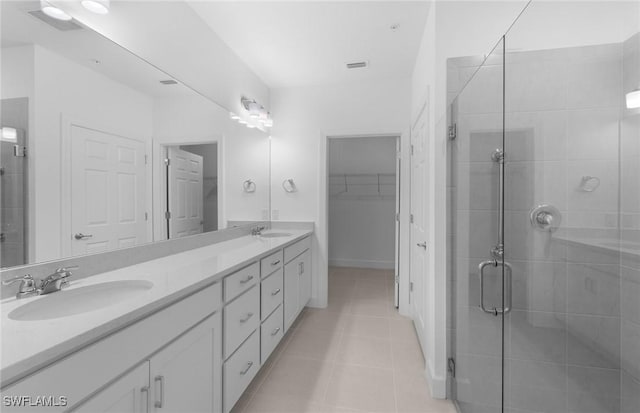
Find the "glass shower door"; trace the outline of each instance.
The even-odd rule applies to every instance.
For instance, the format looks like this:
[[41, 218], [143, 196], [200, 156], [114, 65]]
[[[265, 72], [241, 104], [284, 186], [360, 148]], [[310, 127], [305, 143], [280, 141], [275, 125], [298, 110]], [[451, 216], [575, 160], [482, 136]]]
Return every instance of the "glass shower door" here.
[[502, 408], [504, 314], [509, 311], [509, 296], [503, 294], [505, 276], [510, 277], [502, 257], [503, 243], [503, 91], [503, 42], [501, 41], [485, 59], [463, 58], [450, 60], [450, 79], [459, 86], [459, 93], [452, 105], [452, 120], [457, 126], [457, 136], [450, 144], [450, 209], [454, 215], [450, 228], [452, 254], [451, 258], [452, 270], [452, 356], [455, 361], [455, 376], [451, 387], [452, 395], [463, 413], [488, 412], [500, 412]]
[[[640, 412], [640, 224], [640, 168], [640, 111], [625, 107], [625, 94], [640, 86], [640, 2], [539, 2], [533, 1], [505, 37], [505, 190], [505, 257], [513, 266], [513, 310], [505, 316], [504, 405], [508, 412], [587, 413]], [[536, 36], [542, 26], [546, 36]]]

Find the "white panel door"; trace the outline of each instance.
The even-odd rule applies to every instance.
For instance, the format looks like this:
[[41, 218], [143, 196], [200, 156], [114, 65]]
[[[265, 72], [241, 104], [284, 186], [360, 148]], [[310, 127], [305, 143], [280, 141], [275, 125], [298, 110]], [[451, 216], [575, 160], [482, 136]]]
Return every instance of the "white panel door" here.
[[410, 271], [410, 294], [409, 298], [412, 316], [423, 350], [426, 349], [423, 342], [425, 329], [425, 303], [426, 293], [425, 288], [428, 264], [427, 243], [427, 213], [426, 209], [428, 192], [427, 187], [427, 136], [428, 132], [427, 115], [427, 106], [425, 105], [413, 127], [411, 133], [411, 176], [410, 207], [412, 219], [410, 233], [411, 266]]
[[149, 395], [149, 361], [142, 364], [113, 383], [73, 411], [80, 413], [145, 413], [148, 411]]
[[168, 147], [168, 154], [169, 163], [168, 170], [168, 193], [170, 217], [169, 222], [169, 238], [178, 238], [203, 232], [204, 221], [203, 216], [203, 157], [174, 147]]
[[71, 250], [73, 255], [78, 255], [127, 247], [146, 242], [146, 195], [145, 146], [143, 142], [105, 132], [72, 125], [71, 130], [71, 206], [69, 211], [71, 218]]

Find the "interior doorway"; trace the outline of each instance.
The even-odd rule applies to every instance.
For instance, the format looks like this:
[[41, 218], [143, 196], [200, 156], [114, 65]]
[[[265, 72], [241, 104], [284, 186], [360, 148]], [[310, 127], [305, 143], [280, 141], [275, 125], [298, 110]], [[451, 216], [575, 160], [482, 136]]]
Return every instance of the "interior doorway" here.
[[371, 136], [367, 137], [329, 137], [327, 147], [328, 239], [329, 283], [328, 290], [328, 308], [349, 308], [351, 313], [358, 313], [356, 306], [367, 306], [366, 314], [382, 316], [397, 312], [398, 302], [398, 255], [399, 223], [397, 219], [399, 208], [399, 136]]
[[218, 159], [218, 147], [217, 142], [200, 144], [167, 146], [164, 160], [165, 174], [166, 213], [164, 217], [166, 222], [165, 230], [168, 239], [178, 238], [205, 232], [215, 231], [219, 228]]

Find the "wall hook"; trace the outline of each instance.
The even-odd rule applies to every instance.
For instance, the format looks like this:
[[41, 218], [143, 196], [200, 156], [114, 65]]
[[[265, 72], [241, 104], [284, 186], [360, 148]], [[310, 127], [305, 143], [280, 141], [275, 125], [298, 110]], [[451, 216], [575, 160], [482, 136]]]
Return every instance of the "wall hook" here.
[[285, 179], [282, 184], [282, 186], [285, 191], [285, 192], [290, 193], [297, 192], [297, 187], [292, 178], [288, 178], [290, 179]]
[[256, 191], [256, 185], [254, 181], [250, 179], [248, 179], [243, 182], [243, 188], [245, 193], [252, 193]]

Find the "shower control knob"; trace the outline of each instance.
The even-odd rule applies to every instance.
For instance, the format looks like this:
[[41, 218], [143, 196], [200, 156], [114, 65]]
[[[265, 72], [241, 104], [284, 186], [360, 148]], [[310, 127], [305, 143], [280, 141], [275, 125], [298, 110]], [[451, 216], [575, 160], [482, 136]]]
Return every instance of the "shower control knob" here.
[[553, 232], [559, 228], [561, 220], [561, 215], [559, 210], [555, 206], [543, 204], [535, 207], [530, 212], [530, 220], [533, 227], [539, 230]]

